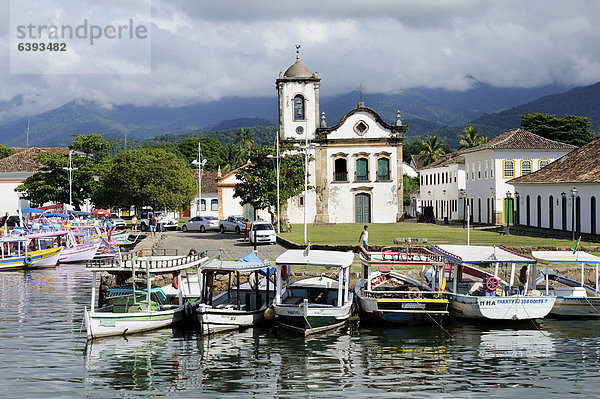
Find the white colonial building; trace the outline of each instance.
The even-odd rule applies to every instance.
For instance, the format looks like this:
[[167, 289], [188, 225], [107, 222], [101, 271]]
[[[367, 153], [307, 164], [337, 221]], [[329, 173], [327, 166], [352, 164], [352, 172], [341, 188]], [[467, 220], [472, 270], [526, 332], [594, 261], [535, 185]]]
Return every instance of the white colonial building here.
[[600, 216], [598, 211], [600, 196], [600, 138], [596, 138], [589, 143], [573, 151], [552, 163], [542, 170], [507, 181], [515, 187], [516, 208], [515, 213], [517, 224], [535, 227], [597, 235], [600, 228]]
[[435, 218], [442, 220], [445, 218], [450, 221], [464, 220], [464, 202], [460, 195], [461, 189], [464, 190], [466, 186], [466, 176], [464, 164], [463, 150], [444, 155], [441, 159], [420, 169], [420, 205], [419, 212], [423, 214], [423, 206], [429, 206], [433, 207]]
[[522, 129], [515, 129], [503, 133], [488, 142], [473, 148], [466, 150], [463, 154], [465, 161], [466, 183], [466, 194], [470, 205], [471, 219], [476, 223], [501, 224], [513, 224], [513, 202], [509, 196], [514, 198], [514, 187], [507, 182], [516, 177], [530, 174], [546, 166], [576, 148], [571, 145], [550, 140]]
[[313, 189], [304, 194], [289, 200], [286, 214], [291, 223], [303, 223], [306, 205], [307, 223], [382, 223], [399, 221], [403, 215], [403, 192], [402, 143], [407, 126], [402, 126], [399, 115], [395, 125], [388, 124], [374, 111], [359, 103], [358, 107], [349, 111], [335, 126], [327, 127], [324, 113], [320, 115], [319, 98], [320, 78], [308, 70], [297, 58], [295, 63], [279, 76], [276, 82], [279, 102], [279, 138], [281, 142], [296, 144], [303, 148], [308, 146], [307, 150], [313, 159], [309, 164], [310, 185]]
[[519, 176], [527, 175], [540, 169], [574, 149], [574, 146], [550, 140], [522, 129], [514, 129], [503, 133], [488, 142], [469, 149], [465, 149], [449, 154], [436, 162], [420, 169], [420, 197], [422, 206], [433, 206], [436, 219], [464, 220], [464, 214], [468, 214], [472, 222], [484, 224], [514, 224], [514, 188], [508, 181]]

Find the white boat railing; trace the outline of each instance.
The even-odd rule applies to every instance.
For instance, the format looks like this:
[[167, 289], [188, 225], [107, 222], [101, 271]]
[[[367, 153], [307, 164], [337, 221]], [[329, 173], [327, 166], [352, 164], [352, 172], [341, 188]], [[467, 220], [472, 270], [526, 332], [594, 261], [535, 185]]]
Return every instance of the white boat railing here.
[[[159, 257], [153, 258], [152, 256], [142, 257], [135, 253], [130, 253], [126, 254], [120, 259], [114, 257], [101, 259], [94, 259], [86, 262], [86, 269], [91, 270], [108, 271], [112, 270], [116, 271], [131, 270], [131, 263], [135, 263], [135, 270], [142, 272], [146, 270], [146, 263], [151, 273], [168, 272], [194, 266], [209, 260], [205, 252], [201, 252], [185, 256], [162, 259]], [[132, 260], [137, 256], [137, 261]]]

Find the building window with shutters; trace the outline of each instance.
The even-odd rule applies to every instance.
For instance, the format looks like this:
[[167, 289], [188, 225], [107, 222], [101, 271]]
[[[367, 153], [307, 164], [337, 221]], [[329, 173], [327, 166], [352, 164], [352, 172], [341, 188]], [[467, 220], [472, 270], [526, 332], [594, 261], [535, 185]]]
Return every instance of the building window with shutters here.
[[348, 163], [346, 157], [339, 157], [334, 160], [334, 177], [333, 182], [348, 182], [348, 166], [347, 168]]
[[522, 160], [521, 163], [521, 174], [522, 176], [530, 174], [532, 171], [532, 161], [530, 160]]
[[388, 181], [391, 179], [390, 174], [390, 167], [389, 169], [390, 162], [388, 158], [384, 157], [380, 157], [377, 161], [377, 181]]
[[513, 178], [515, 177], [514, 168], [514, 160], [504, 160], [503, 163], [503, 178]]
[[358, 181], [368, 181], [369, 179], [368, 159], [366, 158], [358, 158], [356, 161], [356, 165], [355, 180]]

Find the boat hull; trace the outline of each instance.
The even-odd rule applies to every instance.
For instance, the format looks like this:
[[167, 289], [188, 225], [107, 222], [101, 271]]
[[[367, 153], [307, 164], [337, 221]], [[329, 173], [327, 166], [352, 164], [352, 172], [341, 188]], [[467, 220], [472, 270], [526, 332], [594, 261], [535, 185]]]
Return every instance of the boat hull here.
[[[409, 298], [407, 293], [398, 294], [390, 297], [387, 292], [380, 292], [384, 297], [368, 297], [364, 295], [362, 279], [355, 285], [355, 297], [358, 303], [360, 315], [362, 320], [384, 325], [413, 325], [438, 324], [444, 317], [448, 315], [448, 301], [447, 297], [435, 298]], [[438, 294], [441, 296], [446, 294]]]
[[65, 248], [64, 247], [59, 258], [59, 262], [61, 263], [82, 262], [93, 259], [97, 251], [101, 244], [101, 241], [96, 243], [83, 244], [79, 244], [75, 247]]
[[85, 308], [84, 316], [87, 332], [87, 340], [104, 337], [126, 335], [153, 330], [169, 326], [183, 320], [185, 315], [183, 305], [177, 308], [166, 310], [130, 313], [117, 313], [97, 311], [89, 311]]
[[542, 296], [522, 296], [520, 295], [503, 297], [499, 296], [483, 297], [458, 294], [451, 294], [450, 299], [449, 308], [451, 316], [461, 319], [500, 320], [509, 321], [526, 320], [531, 319], [542, 318], [549, 314], [555, 302], [556, 297]]
[[311, 304], [289, 305], [284, 304], [274, 305], [275, 318], [279, 326], [294, 331], [302, 333], [306, 336], [319, 332], [336, 328], [345, 325], [350, 316], [352, 300], [340, 307], [335, 306], [315, 305]]
[[558, 296], [550, 314], [552, 316], [568, 318], [600, 318], [600, 297], [570, 297]]
[[27, 257], [25, 256], [21, 256], [7, 257], [0, 260], [0, 271], [5, 270], [12, 270], [29, 269], [55, 267], [58, 262], [62, 248], [50, 248], [44, 250], [34, 251], [30, 252]]
[[226, 331], [236, 330], [242, 328], [251, 327], [264, 322], [265, 320], [264, 314], [265, 308], [253, 311], [238, 310], [233, 307], [215, 308], [204, 304], [200, 304], [196, 311], [198, 320], [200, 324], [201, 330], [203, 335], [211, 334]]

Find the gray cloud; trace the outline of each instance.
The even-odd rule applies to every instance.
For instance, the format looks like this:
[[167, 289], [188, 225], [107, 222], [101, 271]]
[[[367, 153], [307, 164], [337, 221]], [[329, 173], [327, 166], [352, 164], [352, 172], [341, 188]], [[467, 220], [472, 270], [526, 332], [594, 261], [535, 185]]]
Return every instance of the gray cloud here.
[[[600, 14], [600, 1], [508, 1], [450, 0], [415, 1], [408, 0], [330, 1], [277, 2], [262, 0], [250, 2], [241, 0], [192, 2], [181, 0], [154, 0], [152, 4], [152, 73], [143, 75], [12, 75], [8, 73], [8, 51], [1, 53], [0, 65], [6, 66], [0, 76], [0, 101], [9, 101], [16, 96], [23, 95], [23, 104], [0, 114], [0, 118], [37, 112], [55, 107], [77, 98], [96, 101], [102, 104], [175, 105], [216, 100], [225, 96], [275, 96], [274, 82], [280, 70], [285, 70], [294, 60], [294, 43], [302, 43], [301, 60], [308, 68], [321, 74], [323, 94], [333, 94], [352, 90], [362, 83], [370, 92], [395, 92], [414, 86], [441, 87], [453, 90], [465, 90], [473, 82], [468, 76], [492, 85], [529, 87], [553, 83], [572, 85], [590, 84], [600, 80], [599, 27], [594, 18]], [[126, 62], [129, 54], [110, 54], [109, 62]], [[0, 45], [9, 46], [8, 28], [0, 31]]]

